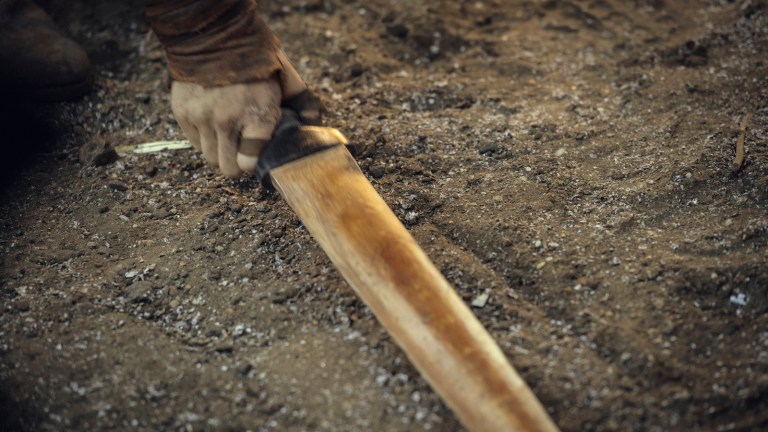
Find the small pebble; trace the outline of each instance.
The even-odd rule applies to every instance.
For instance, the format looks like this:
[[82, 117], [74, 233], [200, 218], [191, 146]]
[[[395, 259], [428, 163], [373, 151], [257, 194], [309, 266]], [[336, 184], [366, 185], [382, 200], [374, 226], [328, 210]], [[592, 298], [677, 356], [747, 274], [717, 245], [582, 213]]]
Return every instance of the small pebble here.
[[152, 288], [149, 282], [142, 281], [138, 281], [129, 286], [126, 294], [126, 298], [129, 302], [134, 303], [146, 303], [150, 302], [151, 298]]
[[386, 172], [386, 169], [384, 165], [376, 165], [372, 167], [371, 167], [369, 171], [370, 174], [373, 178], [378, 179], [384, 176]]
[[480, 308], [485, 307], [489, 299], [490, 295], [489, 291], [486, 290], [486, 291], [474, 298], [471, 302], [471, 306], [473, 307]]
[[88, 166], [98, 167], [107, 165], [112, 163], [118, 159], [118, 155], [112, 146], [103, 138], [98, 136], [82, 145], [79, 151], [79, 158], [82, 163]]
[[401, 24], [395, 24], [387, 27], [386, 29], [389, 34], [395, 37], [403, 39], [407, 37], [409, 30], [407, 27]]
[[375, 379], [376, 384], [381, 387], [382, 387], [386, 384], [389, 379], [388, 375], [386, 374], [379, 374]]
[[158, 170], [157, 166], [153, 164], [149, 164], [144, 167], [144, 174], [148, 176], [149, 177], [153, 177], [157, 174]]
[[356, 63], [351, 66], [350, 71], [350, 76], [351, 78], [355, 78], [360, 76], [364, 73], [366, 69], [363, 65], [359, 63]]
[[745, 294], [741, 293], [736, 293], [738, 294], [731, 295], [729, 299], [731, 303], [736, 305], [739, 306], [746, 306], [747, 304], [747, 299]]
[[153, 217], [157, 219], [163, 219], [167, 218], [171, 216], [171, 211], [170, 213], [167, 209], [162, 208], [155, 210], [153, 213]]
[[125, 184], [121, 182], [108, 182], [108, 187], [112, 189], [117, 191], [124, 192], [128, 190], [128, 186]]
[[500, 153], [502, 150], [501, 146], [497, 143], [491, 143], [485, 145], [478, 150], [479, 154], [484, 155], [491, 155], [495, 153]]

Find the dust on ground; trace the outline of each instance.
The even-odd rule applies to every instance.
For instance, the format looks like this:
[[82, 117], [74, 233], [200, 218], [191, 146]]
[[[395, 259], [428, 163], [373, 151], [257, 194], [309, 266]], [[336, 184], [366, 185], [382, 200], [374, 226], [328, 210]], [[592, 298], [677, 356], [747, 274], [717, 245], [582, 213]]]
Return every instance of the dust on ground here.
[[[485, 325], [564, 431], [744, 430], [768, 429], [768, 213], [768, 9], [765, 1], [418, 1], [262, 1], [261, 11], [306, 79], [320, 92], [329, 110], [327, 120], [364, 149], [357, 159], [366, 174], [443, 272]], [[80, 146], [119, 145], [183, 137], [170, 114], [162, 53], [144, 23], [139, 2], [47, 2], [61, 25], [88, 49], [97, 67], [96, 89], [80, 101], [48, 106], [20, 105], [5, 113], [4, 178], [0, 208], [2, 261], [0, 268], [0, 424], [3, 430], [441, 430], [461, 430], [461, 426], [348, 287], [284, 202], [249, 178], [227, 181], [190, 150], [126, 156], [105, 165], [81, 163]], [[751, 114], [746, 133], [747, 160], [738, 172], [731, 171], [741, 116]]]

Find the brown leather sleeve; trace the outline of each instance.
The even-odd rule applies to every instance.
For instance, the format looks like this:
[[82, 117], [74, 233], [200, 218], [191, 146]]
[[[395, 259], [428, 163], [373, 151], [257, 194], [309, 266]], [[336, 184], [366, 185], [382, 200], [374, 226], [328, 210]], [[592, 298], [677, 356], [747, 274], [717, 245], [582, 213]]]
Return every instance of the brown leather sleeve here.
[[164, 48], [167, 56], [169, 73], [173, 79], [195, 83], [205, 86], [213, 86], [252, 82], [270, 77], [282, 68], [276, 54], [280, 43], [256, 13], [256, 4], [254, 0], [144, 0], [146, 14], [150, 24]]

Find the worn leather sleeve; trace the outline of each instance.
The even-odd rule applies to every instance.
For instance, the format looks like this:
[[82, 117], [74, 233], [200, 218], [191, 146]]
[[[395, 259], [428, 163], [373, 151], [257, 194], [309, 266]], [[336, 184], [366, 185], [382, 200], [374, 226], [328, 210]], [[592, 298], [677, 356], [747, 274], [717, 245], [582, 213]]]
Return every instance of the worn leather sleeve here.
[[257, 15], [255, 0], [144, 0], [145, 10], [149, 22], [164, 48], [168, 61], [168, 69], [172, 79], [195, 83], [205, 86], [215, 86], [246, 83], [268, 78], [282, 68], [276, 54], [280, 43]]

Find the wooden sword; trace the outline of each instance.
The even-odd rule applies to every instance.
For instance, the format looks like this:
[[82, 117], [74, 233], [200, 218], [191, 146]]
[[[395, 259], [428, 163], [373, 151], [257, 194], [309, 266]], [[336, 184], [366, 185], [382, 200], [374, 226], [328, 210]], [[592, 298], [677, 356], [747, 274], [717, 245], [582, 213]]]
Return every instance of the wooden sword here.
[[301, 125], [295, 113], [284, 109], [283, 118], [270, 143], [258, 158], [257, 173], [264, 184], [274, 186], [295, 212], [357, 294], [371, 310], [418, 370], [470, 431], [558, 431], [557, 427], [527, 385], [510, 364], [499, 347], [368, 181], [347, 149], [347, 140], [338, 130], [327, 127]]

